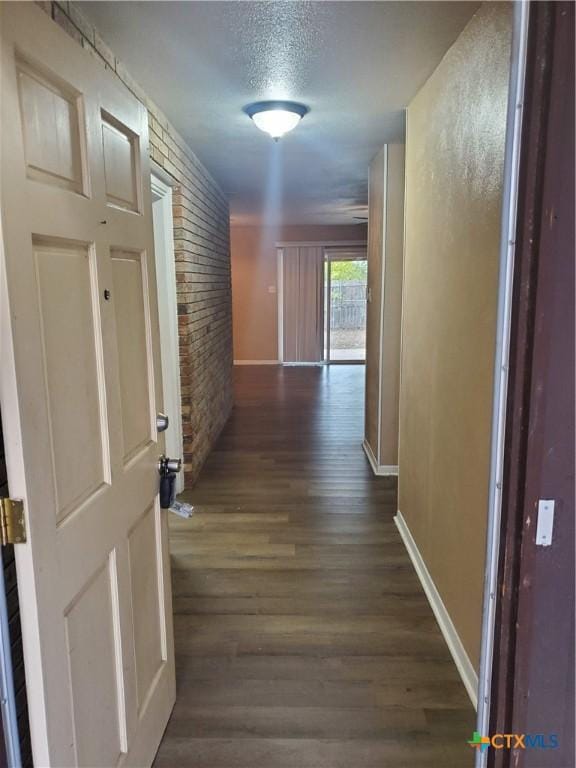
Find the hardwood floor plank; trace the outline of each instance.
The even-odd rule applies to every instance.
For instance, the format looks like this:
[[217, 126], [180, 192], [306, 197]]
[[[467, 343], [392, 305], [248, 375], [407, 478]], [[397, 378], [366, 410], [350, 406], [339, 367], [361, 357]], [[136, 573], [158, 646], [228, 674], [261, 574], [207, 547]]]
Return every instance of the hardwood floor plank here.
[[217, 679], [234, 680], [309, 680], [332, 681], [360, 681], [372, 683], [392, 682], [410, 684], [426, 682], [456, 682], [460, 680], [452, 660], [428, 658], [418, 660], [411, 656], [371, 657], [367, 656], [329, 657], [310, 657], [294, 655], [272, 656], [240, 656], [224, 658], [220, 656], [198, 658], [184, 655], [177, 657], [180, 678], [193, 681]]
[[396, 478], [374, 476], [361, 449], [363, 426], [363, 369], [360, 365], [325, 368], [282, 368], [269, 366], [236, 368], [236, 407], [194, 489], [184, 496], [196, 509], [191, 520], [170, 519], [178, 699], [154, 765], [163, 768], [471, 768], [474, 756], [466, 742], [473, 730], [474, 712], [393, 521], [396, 510]]
[[197, 768], [359, 768], [386, 768], [393, 766], [400, 768], [463, 768], [471, 763], [469, 754], [462, 749], [449, 749], [424, 734], [405, 732], [402, 737], [395, 735], [390, 739], [338, 739], [328, 740], [316, 738], [302, 739], [298, 738], [270, 739], [248, 738], [243, 739], [207, 738], [191, 739], [187, 737], [170, 738], [164, 748], [159, 752], [156, 763], [157, 768], [173, 768], [177, 766], [193, 766]]
[[184, 706], [176, 708], [167, 733], [168, 737], [183, 738], [189, 733], [190, 721], [194, 722], [196, 732], [199, 737], [236, 738], [361, 739], [384, 739], [405, 738], [407, 734], [428, 734], [428, 721], [421, 710], [410, 710], [398, 707], [363, 709], [361, 718], [355, 708], [344, 708], [304, 706], [300, 703], [295, 707], [285, 706]]
[[173, 571], [174, 596], [251, 596], [288, 597], [301, 594], [311, 597], [323, 596], [336, 600], [348, 597], [391, 594], [406, 595], [423, 594], [411, 564], [380, 569], [377, 580], [371, 569], [353, 572], [339, 568], [323, 569], [319, 567], [304, 569], [268, 571], [265, 579], [257, 563], [239, 573], [236, 569], [221, 568], [212, 570], [208, 567], [200, 568], [197, 562], [192, 561], [188, 570]]
[[460, 681], [416, 682], [410, 683], [386, 681], [375, 682], [357, 681], [263, 679], [255, 680], [244, 679], [234, 680], [188, 680], [184, 675], [180, 686], [187, 704], [194, 706], [228, 706], [247, 707], [251, 706], [270, 707], [277, 706], [296, 707], [303, 705], [320, 708], [347, 708], [360, 709], [397, 706], [418, 711], [439, 709], [460, 711], [466, 704], [466, 694], [462, 691]]
[[429, 616], [429, 605], [425, 597], [420, 594], [398, 596], [392, 595], [369, 597], [339, 596], [338, 600], [309, 597], [261, 597], [257, 596], [225, 597], [181, 596], [174, 599], [174, 610], [179, 614], [196, 614], [277, 615], [288, 616], [314, 614], [318, 616], [335, 615], [365, 615], [393, 616], [409, 609], [412, 615]]

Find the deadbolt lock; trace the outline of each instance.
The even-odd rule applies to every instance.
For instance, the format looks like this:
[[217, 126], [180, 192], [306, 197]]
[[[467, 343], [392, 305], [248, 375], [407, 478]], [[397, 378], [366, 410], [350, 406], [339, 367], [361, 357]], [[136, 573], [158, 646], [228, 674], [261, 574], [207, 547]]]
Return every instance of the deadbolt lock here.
[[156, 424], [157, 432], [159, 433], [163, 432], [167, 430], [169, 425], [169, 417], [162, 413], [158, 413], [156, 419]]

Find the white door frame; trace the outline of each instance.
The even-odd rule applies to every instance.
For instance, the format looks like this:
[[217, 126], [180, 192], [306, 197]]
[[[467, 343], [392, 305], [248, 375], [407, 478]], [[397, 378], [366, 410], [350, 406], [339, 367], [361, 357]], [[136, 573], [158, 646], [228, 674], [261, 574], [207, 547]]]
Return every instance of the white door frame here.
[[277, 247], [277, 305], [278, 319], [277, 323], [278, 331], [278, 360], [279, 364], [284, 364], [284, 349], [283, 326], [283, 293], [284, 289], [283, 270], [283, 259], [284, 251], [282, 247]]
[[344, 360], [342, 361], [330, 359], [331, 349], [330, 345], [331, 327], [331, 271], [330, 264], [334, 261], [367, 261], [368, 257], [367, 244], [365, 241], [362, 245], [352, 245], [348, 243], [342, 243], [339, 247], [331, 246], [324, 246], [324, 268], [328, 267], [327, 272], [327, 279], [324, 284], [326, 290], [324, 299], [326, 308], [325, 321], [325, 329], [324, 327], [326, 341], [323, 352], [323, 361], [325, 365], [342, 364], [365, 364], [366, 360]]
[[[487, 736], [490, 720], [492, 671], [493, 662], [501, 523], [506, 415], [513, 289], [518, 193], [523, 116], [523, 106], [528, 42], [529, 4], [517, 0], [514, 4], [514, 15], [508, 101], [500, 243], [496, 340], [493, 388], [489, 494], [487, 524], [486, 559], [484, 582], [480, 657], [477, 704], [477, 731]], [[487, 765], [488, 751], [476, 750], [475, 768], [483, 768]]]
[[0, 555], [0, 690], [1, 702], [0, 711], [2, 722], [3, 732], [0, 736], [4, 741], [8, 765], [17, 768], [21, 765], [21, 754], [13, 675], [12, 652], [9, 630], [9, 620], [7, 606], [3, 559]]
[[[162, 374], [163, 403], [164, 411], [169, 417], [169, 426], [165, 434], [166, 455], [173, 458], [183, 458], [183, 438], [179, 346], [176, 281], [173, 228], [172, 197], [172, 187], [164, 180], [167, 176], [154, 167], [151, 173], [152, 206], [154, 227], [155, 260], [156, 264]], [[184, 489], [184, 479], [182, 471], [176, 475], [176, 492], [181, 493]]]

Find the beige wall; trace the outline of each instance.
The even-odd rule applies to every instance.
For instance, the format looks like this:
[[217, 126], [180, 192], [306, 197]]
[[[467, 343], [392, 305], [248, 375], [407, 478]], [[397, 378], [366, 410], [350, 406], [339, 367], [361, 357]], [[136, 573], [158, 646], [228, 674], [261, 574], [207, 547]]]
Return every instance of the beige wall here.
[[234, 360], [273, 361], [278, 359], [277, 259], [276, 243], [285, 241], [304, 242], [352, 241], [366, 240], [366, 227], [362, 225], [352, 226], [308, 226], [275, 228], [231, 226], [232, 291]]
[[483, 4], [410, 105], [407, 113], [406, 178], [406, 229], [401, 384], [399, 506], [474, 667], [478, 670], [489, 472], [489, 452], [497, 290], [497, 272], [512, 8], [507, 4]]

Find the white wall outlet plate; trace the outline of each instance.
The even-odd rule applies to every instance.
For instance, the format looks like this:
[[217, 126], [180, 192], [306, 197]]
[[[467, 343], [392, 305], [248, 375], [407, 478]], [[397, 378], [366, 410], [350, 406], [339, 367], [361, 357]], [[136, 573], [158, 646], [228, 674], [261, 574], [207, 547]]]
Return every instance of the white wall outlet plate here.
[[538, 515], [536, 537], [536, 545], [541, 546], [550, 546], [552, 543], [554, 512], [555, 503], [554, 500], [548, 500], [540, 499], [538, 503]]

